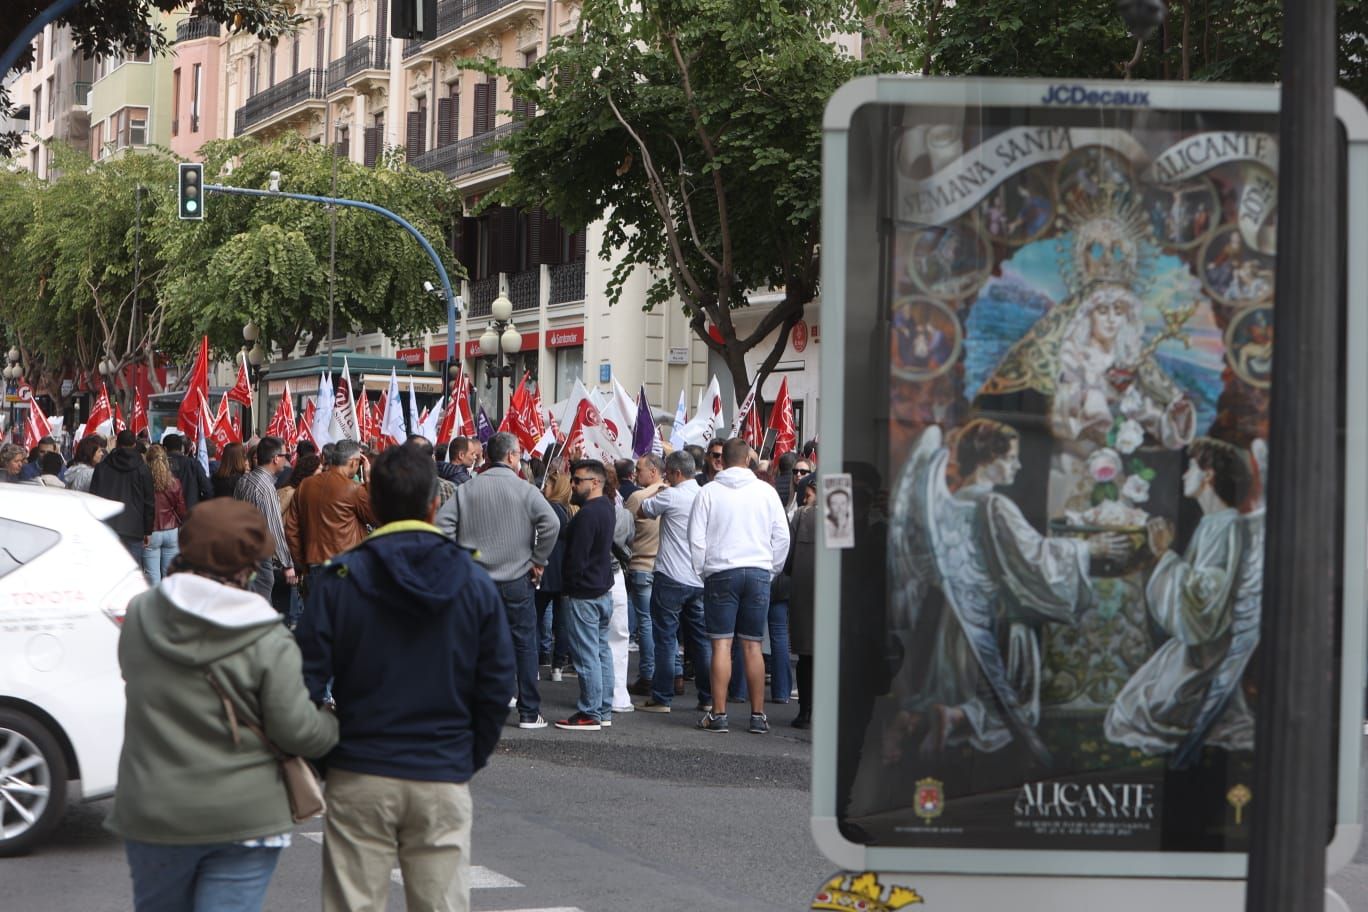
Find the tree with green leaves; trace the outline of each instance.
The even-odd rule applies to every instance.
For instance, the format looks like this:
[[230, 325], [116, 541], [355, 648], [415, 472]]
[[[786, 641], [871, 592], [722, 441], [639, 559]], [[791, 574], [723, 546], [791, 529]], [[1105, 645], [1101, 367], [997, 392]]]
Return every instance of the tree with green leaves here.
[[[602, 217], [606, 224], [600, 256], [616, 264], [608, 288], [611, 303], [621, 304], [624, 283], [633, 270], [644, 266], [654, 278], [643, 306], [649, 309], [677, 299], [697, 336], [727, 364], [738, 398], [752, 385], [746, 353], [768, 343], [758, 375], [768, 375], [782, 355], [790, 332], [819, 290], [821, 119], [826, 100], [847, 80], [874, 71], [874, 62], [857, 59], [833, 39], [864, 28], [847, 3], [791, 0], [678, 0], [625, 5], [612, 0], [585, 0], [576, 32], [553, 41], [548, 54], [526, 69], [506, 68], [486, 59], [473, 67], [509, 80], [515, 97], [533, 103], [538, 115], [506, 140], [513, 174], [487, 201], [544, 208], [575, 229]], [[746, 306], [749, 293], [782, 288], [783, 299], [745, 334], [736, 327], [732, 310]], [[878, 67], [912, 61], [889, 49], [877, 60]]]
[[59, 179], [35, 184], [31, 197], [31, 221], [22, 235], [13, 269], [18, 274], [18, 293], [4, 301], [4, 318], [24, 353], [27, 375], [34, 386], [60, 400], [59, 380], [108, 358], [119, 371], [133, 362], [150, 361], [158, 349], [168, 343], [168, 309], [156, 291], [165, 265], [149, 234], [162, 210], [175, 211], [173, 195], [175, 159], [163, 152], [121, 156], [92, 164], [77, 152], [54, 145]]
[[[229, 351], [237, 346], [243, 324], [251, 319], [262, 328], [264, 338], [284, 350], [314, 354], [329, 335], [330, 210], [325, 205], [283, 198], [267, 199], [211, 193], [206, 200], [204, 221], [179, 221], [174, 206], [159, 214], [152, 229], [154, 242], [167, 267], [159, 279], [159, 294], [168, 306], [168, 319], [178, 333], [192, 339], [206, 332], [215, 346]], [[293, 133], [267, 146], [250, 139], [221, 140], [205, 144], [206, 181], [265, 190], [272, 171], [280, 171], [283, 191], [363, 200], [388, 208], [413, 223], [439, 252], [453, 281], [462, 273], [443, 243], [444, 230], [460, 215], [460, 202], [451, 184], [439, 174], [424, 173], [396, 161], [369, 169]], [[335, 327], [342, 332], [358, 327], [378, 330], [394, 338], [411, 337], [444, 322], [444, 300], [425, 291], [422, 283], [436, 280], [430, 259], [406, 231], [377, 214], [350, 208], [337, 209]], [[336, 193], [331, 192], [334, 166], [336, 170]]]

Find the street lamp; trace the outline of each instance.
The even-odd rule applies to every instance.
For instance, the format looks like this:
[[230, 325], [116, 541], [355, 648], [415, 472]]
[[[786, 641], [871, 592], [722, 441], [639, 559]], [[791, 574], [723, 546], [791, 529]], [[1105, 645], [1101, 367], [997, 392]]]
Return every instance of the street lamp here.
[[1121, 66], [1125, 79], [1130, 79], [1134, 68], [1140, 61], [1142, 55], [1144, 43], [1162, 25], [1167, 13], [1165, 0], [1117, 0], [1116, 5], [1117, 12], [1122, 19], [1132, 37], [1136, 38], [1136, 48], [1132, 59]]
[[513, 305], [507, 297], [501, 294], [491, 303], [491, 314], [493, 319], [479, 339], [480, 352], [494, 362], [486, 370], [486, 378], [493, 378], [498, 385], [497, 406], [497, 423], [502, 424], [504, 409], [504, 378], [511, 378], [514, 370], [512, 363], [505, 363], [505, 355], [515, 355], [521, 350], [522, 336], [512, 324]]

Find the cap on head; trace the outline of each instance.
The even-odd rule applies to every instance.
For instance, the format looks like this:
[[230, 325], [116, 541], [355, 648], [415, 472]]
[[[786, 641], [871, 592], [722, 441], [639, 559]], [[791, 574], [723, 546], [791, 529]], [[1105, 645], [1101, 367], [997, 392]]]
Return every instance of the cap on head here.
[[228, 498], [216, 498], [200, 503], [193, 508], [179, 531], [180, 562], [190, 572], [202, 571], [211, 576], [230, 578], [254, 566], [275, 551], [275, 543], [261, 511], [249, 503]]

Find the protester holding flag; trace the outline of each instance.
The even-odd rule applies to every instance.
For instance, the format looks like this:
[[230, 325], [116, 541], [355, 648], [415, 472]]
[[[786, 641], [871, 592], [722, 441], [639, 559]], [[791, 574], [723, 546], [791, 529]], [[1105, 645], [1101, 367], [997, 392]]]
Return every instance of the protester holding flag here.
[[126, 429], [117, 435], [115, 450], [94, 468], [89, 492], [99, 496], [122, 503], [126, 506], [123, 512], [109, 519], [107, 523], [118, 535], [122, 543], [139, 566], [143, 566], [143, 552], [154, 530], [155, 512], [155, 494], [152, 476], [147, 464], [136, 449], [137, 437]]

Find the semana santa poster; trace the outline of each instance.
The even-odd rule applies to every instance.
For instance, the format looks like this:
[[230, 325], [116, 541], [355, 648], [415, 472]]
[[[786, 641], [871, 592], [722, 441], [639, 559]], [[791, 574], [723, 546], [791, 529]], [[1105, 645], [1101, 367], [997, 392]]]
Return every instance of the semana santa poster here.
[[923, 123], [893, 133], [884, 305], [889, 371], [886, 577], [891, 687], [842, 734], [863, 744], [841, 816], [847, 833], [872, 844], [897, 846], [1235, 852], [1247, 850], [1252, 782], [1255, 690], [1264, 548], [1263, 499], [1273, 350], [1277, 148], [1275, 122], [1262, 115], [1211, 119], [1148, 111], [1140, 129], [1051, 125], [1049, 115], [972, 109], [956, 122]]

